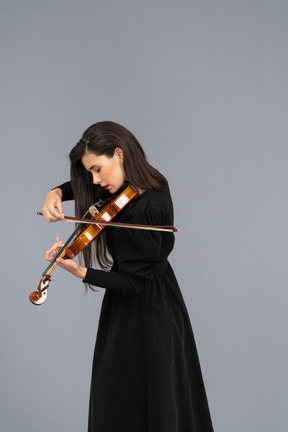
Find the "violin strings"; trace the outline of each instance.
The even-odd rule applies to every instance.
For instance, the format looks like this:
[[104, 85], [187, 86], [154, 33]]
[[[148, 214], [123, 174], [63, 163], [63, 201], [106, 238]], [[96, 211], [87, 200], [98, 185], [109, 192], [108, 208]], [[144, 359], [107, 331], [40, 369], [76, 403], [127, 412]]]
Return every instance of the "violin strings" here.
[[[58, 252], [45, 270], [42, 274], [41, 278], [42, 277], [44, 277], [54, 265], [56, 261], [61, 255], [62, 253], [66, 248], [74, 239], [76, 236], [77, 238], [78, 233], [85, 225], [78, 222], [76, 222], [76, 228], [74, 231], [68, 239], [63, 246]], [[82, 218], [84, 219], [89, 213], [89, 208], [84, 214]], [[99, 205], [99, 202], [98, 202], [93, 205]]]
[[44, 277], [55, 263], [57, 259], [61, 256], [62, 253], [66, 248], [73, 240], [76, 237], [78, 233], [82, 228], [81, 224], [79, 224], [71, 235], [60, 250], [58, 252], [45, 270], [42, 274], [42, 277]]

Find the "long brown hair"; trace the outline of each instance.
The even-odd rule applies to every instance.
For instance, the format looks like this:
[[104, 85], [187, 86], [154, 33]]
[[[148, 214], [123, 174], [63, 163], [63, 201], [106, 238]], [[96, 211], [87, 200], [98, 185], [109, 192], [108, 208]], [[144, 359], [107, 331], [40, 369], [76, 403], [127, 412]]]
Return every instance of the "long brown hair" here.
[[[98, 185], [93, 185], [92, 174], [85, 169], [82, 163], [82, 156], [86, 153], [92, 153], [98, 156], [103, 155], [112, 159], [117, 146], [123, 150], [123, 166], [126, 177], [136, 188], [146, 190], [150, 189], [162, 191], [165, 189], [167, 183], [165, 177], [148, 163], [144, 150], [134, 135], [127, 129], [119, 124], [109, 121], [103, 121], [91, 125], [84, 133], [81, 139], [71, 151], [69, 155], [71, 163], [71, 182], [73, 190], [75, 202], [75, 212], [77, 217], [82, 217], [91, 204], [108, 197], [110, 193], [104, 190]], [[97, 260], [102, 269], [107, 269], [110, 267], [111, 263], [108, 257], [107, 248], [106, 229], [99, 235], [92, 244], [95, 247]], [[86, 247], [83, 252], [84, 260], [87, 267], [91, 266], [93, 259], [92, 247]]]

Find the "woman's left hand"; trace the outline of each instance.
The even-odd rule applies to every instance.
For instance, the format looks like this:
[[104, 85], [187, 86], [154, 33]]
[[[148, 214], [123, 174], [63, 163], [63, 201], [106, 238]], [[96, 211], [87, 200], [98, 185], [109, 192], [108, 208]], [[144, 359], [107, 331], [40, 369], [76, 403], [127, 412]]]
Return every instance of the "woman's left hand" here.
[[69, 259], [58, 258], [56, 261], [57, 265], [62, 268], [69, 272], [73, 275], [79, 278], [84, 279], [86, 275], [87, 269], [87, 268], [82, 266], [78, 264], [75, 260]]
[[[57, 258], [56, 260], [56, 264], [60, 267], [71, 273], [73, 275], [79, 278], [84, 279], [86, 275], [87, 269], [86, 267], [81, 266], [74, 260], [69, 259]], [[60, 249], [64, 246], [62, 241], [57, 236], [56, 238], [56, 242], [50, 249], [46, 251], [45, 258], [46, 260], [51, 262], [57, 254]]]

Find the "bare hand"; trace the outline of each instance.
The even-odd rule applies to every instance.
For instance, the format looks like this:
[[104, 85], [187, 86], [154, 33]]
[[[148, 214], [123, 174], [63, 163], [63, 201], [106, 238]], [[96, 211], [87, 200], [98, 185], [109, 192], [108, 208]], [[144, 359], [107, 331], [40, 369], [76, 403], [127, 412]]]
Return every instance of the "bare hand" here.
[[[56, 264], [60, 267], [71, 273], [73, 275], [79, 278], [84, 279], [86, 275], [87, 269], [86, 267], [81, 266], [74, 260], [69, 259], [57, 258], [56, 260]], [[57, 236], [56, 238], [56, 242], [50, 249], [46, 251], [45, 258], [46, 260], [51, 262], [55, 257], [62, 247], [64, 246], [62, 241]]]
[[48, 222], [53, 222], [64, 219], [64, 216], [62, 204], [62, 193], [61, 189], [57, 188], [48, 193], [46, 197], [42, 211], [44, 215]]
[[62, 241], [61, 241], [59, 237], [56, 237], [56, 241], [50, 249], [46, 251], [45, 256], [45, 260], [49, 261], [51, 262], [55, 257], [60, 250], [64, 245]]

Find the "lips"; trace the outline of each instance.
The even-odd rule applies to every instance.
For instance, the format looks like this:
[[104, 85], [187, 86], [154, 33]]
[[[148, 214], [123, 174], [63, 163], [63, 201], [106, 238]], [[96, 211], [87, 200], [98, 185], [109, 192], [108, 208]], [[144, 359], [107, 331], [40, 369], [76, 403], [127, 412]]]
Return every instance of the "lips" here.
[[108, 190], [109, 185], [105, 185], [104, 187], [103, 185], [103, 189]]

